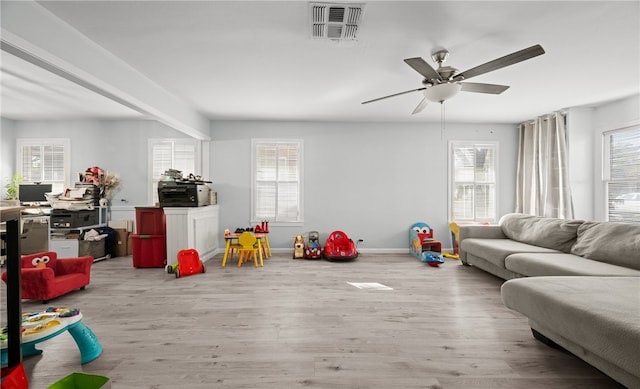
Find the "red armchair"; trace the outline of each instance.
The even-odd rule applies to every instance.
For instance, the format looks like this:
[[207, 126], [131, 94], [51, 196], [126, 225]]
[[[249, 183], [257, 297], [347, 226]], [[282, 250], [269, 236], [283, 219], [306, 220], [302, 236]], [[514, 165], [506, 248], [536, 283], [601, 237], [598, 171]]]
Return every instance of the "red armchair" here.
[[[88, 256], [73, 258], [58, 258], [56, 253], [51, 251], [21, 256], [21, 269], [22, 299], [42, 300], [45, 304], [49, 300], [60, 296], [76, 289], [83, 289], [90, 283], [90, 272], [94, 257]], [[3, 272], [1, 277], [6, 284], [7, 280], [7, 273]]]

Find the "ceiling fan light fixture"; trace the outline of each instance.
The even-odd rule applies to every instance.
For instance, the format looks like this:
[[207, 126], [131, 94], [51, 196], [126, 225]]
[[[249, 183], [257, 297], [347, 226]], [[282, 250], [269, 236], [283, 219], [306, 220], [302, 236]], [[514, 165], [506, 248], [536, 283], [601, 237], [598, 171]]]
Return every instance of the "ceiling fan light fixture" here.
[[457, 82], [447, 83], [437, 84], [424, 90], [423, 92], [425, 97], [429, 100], [433, 102], [441, 103], [455, 96], [461, 89], [461, 84]]

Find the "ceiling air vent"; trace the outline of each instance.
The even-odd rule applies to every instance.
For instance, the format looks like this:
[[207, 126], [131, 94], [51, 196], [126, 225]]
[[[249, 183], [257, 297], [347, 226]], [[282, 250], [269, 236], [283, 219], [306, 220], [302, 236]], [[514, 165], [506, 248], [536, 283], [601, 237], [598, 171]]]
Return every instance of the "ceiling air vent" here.
[[364, 8], [364, 4], [340, 4], [318, 3], [310, 3], [312, 29], [311, 30], [312, 38], [317, 39], [342, 40], [356, 40]]

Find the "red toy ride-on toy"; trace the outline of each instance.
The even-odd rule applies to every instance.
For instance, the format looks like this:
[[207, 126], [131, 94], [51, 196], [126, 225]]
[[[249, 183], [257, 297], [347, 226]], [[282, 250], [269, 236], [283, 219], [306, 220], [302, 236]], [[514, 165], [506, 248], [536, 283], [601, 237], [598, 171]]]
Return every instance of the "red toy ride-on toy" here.
[[319, 242], [319, 233], [316, 231], [310, 231], [308, 241], [305, 247], [304, 254], [304, 258], [309, 259], [320, 259], [322, 256], [322, 249]]
[[206, 267], [204, 263], [200, 259], [198, 251], [194, 249], [183, 249], [178, 252], [177, 257], [177, 263], [172, 272], [174, 272], [177, 279], [182, 276], [187, 276], [192, 275], [198, 273], [206, 273]]
[[343, 231], [334, 231], [329, 236], [326, 241], [323, 253], [324, 258], [330, 260], [338, 260], [355, 259], [358, 255], [355, 244]]

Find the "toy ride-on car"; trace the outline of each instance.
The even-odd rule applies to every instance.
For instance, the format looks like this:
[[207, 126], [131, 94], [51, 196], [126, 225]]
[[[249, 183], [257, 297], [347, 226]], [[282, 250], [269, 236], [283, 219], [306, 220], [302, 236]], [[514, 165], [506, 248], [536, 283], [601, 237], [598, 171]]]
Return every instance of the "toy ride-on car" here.
[[320, 259], [322, 256], [322, 249], [319, 242], [319, 233], [316, 231], [310, 231], [309, 234], [308, 241], [305, 247], [304, 252], [304, 258], [309, 259]]
[[411, 227], [409, 236], [410, 250], [411, 254], [415, 256], [432, 267], [436, 267], [445, 261], [442, 255], [441, 242], [433, 239], [433, 231], [428, 224], [421, 222], [415, 224]]
[[198, 251], [194, 249], [185, 249], [179, 251], [177, 255], [177, 263], [167, 266], [167, 272], [175, 274], [176, 278], [183, 276], [187, 276], [199, 273], [206, 273], [206, 266], [200, 259]]
[[355, 243], [343, 231], [333, 231], [327, 239], [323, 251], [323, 258], [330, 260], [345, 260], [357, 258], [358, 254]]

